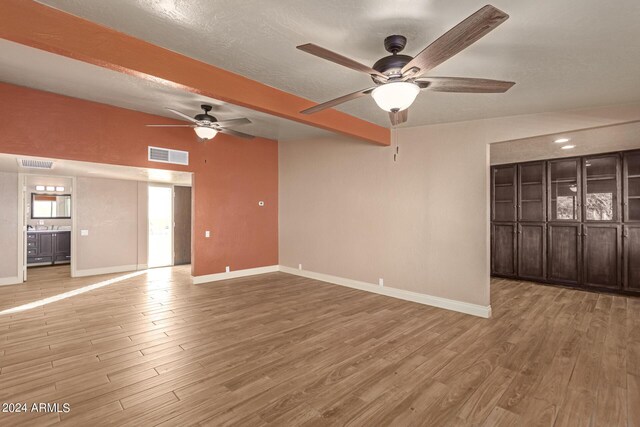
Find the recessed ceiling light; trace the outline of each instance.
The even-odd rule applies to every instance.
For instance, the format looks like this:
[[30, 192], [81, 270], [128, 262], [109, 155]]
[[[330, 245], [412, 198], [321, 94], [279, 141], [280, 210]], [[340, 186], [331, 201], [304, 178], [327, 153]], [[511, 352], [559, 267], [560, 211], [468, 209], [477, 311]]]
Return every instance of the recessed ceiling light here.
[[565, 143], [570, 141], [570, 139], [568, 138], [559, 138], [554, 141], [554, 143]]
[[572, 149], [575, 148], [575, 145], [567, 145], [560, 147], [564, 150]]

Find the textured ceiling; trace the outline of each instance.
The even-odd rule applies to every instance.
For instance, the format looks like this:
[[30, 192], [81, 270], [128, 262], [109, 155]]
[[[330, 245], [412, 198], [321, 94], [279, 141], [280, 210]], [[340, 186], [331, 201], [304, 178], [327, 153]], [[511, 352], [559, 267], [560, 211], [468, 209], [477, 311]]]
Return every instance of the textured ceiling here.
[[[616, 151], [620, 151], [640, 148], [640, 122], [633, 122], [619, 125], [580, 130], [553, 135], [549, 135], [491, 144], [490, 148], [491, 152], [491, 164], [501, 164], [555, 158], [569, 157]], [[563, 144], [553, 143], [557, 138], [569, 138], [570, 142]], [[575, 145], [575, 149], [565, 150], [561, 149], [562, 145]]]
[[[474, 0], [334, 0], [312, 1], [290, 0], [189, 0], [43, 0], [41, 2], [156, 44], [301, 96], [320, 102], [371, 85], [368, 77], [296, 50], [295, 45], [312, 42], [369, 64], [386, 54], [381, 43], [386, 35], [400, 33], [408, 37], [407, 54], [414, 55], [426, 45], [487, 2]], [[640, 2], [633, 0], [606, 2], [601, 0], [525, 1], [495, 0], [494, 5], [511, 15], [510, 19], [477, 43], [435, 69], [429, 74], [514, 80], [518, 84], [506, 94], [452, 94], [423, 92], [412, 108], [407, 126], [626, 103], [640, 99], [640, 24]], [[368, 96], [344, 105], [340, 110], [388, 127], [388, 118]]]
[[[186, 113], [191, 116], [202, 112], [199, 106], [204, 103], [214, 105], [212, 113], [220, 120], [241, 117], [248, 117], [253, 123], [239, 127], [239, 131], [277, 140], [283, 140], [328, 135], [326, 131], [209, 98], [146, 79], [142, 79], [11, 42], [0, 39], [0, 81], [65, 95], [180, 120], [181, 119], [164, 108], [170, 107]], [[149, 129], [150, 132], [160, 132], [162, 129]]]

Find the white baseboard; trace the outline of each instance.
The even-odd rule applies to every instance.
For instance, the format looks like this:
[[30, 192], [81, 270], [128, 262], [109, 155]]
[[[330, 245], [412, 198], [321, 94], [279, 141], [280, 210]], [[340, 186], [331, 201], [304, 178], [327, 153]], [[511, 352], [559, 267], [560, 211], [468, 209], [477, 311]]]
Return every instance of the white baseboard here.
[[325, 274], [302, 270], [284, 266], [280, 266], [280, 271], [291, 274], [357, 289], [409, 301], [468, 314], [480, 317], [487, 318], [491, 317], [491, 306], [484, 306], [414, 292], [395, 288], [383, 287], [374, 284]]
[[145, 270], [149, 268], [148, 265], [149, 264], [138, 264], [136, 269], [139, 270]]
[[92, 269], [76, 270], [74, 277], [81, 277], [99, 275], [117, 273], [125, 272], [136, 271], [138, 266], [134, 264], [135, 265], [127, 265], [99, 268]]
[[16, 276], [13, 277], [10, 277], [0, 278], [0, 286], [8, 285], [12, 285], [24, 283]]
[[198, 276], [192, 276], [193, 284], [199, 284], [242, 277], [255, 275], [267, 273], [275, 272], [279, 271], [279, 265], [272, 265], [270, 266], [260, 267], [240, 270], [206, 275]]

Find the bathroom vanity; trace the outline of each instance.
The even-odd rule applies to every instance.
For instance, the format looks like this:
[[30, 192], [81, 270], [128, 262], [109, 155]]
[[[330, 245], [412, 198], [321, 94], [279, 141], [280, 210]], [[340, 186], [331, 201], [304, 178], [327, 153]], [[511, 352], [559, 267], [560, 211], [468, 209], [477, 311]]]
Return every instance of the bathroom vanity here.
[[27, 231], [27, 265], [43, 265], [70, 262], [71, 256], [70, 250], [71, 248], [71, 231], [47, 230]]

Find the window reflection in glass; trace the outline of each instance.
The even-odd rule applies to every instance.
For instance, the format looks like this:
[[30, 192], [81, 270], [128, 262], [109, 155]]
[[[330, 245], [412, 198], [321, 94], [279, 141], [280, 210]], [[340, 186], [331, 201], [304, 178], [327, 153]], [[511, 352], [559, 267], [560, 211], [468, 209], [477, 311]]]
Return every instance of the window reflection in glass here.
[[588, 193], [586, 200], [586, 214], [587, 220], [597, 220], [608, 221], [612, 220], [614, 215], [613, 206], [614, 200], [613, 193]]

